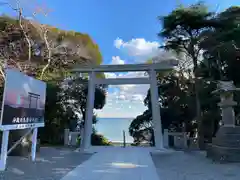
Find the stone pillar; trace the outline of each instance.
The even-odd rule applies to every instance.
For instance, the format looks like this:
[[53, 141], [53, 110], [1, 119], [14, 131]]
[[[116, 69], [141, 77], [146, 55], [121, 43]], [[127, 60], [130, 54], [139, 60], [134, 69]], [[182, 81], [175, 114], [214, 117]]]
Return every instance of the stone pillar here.
[[222, 114], [222, 118], [223, 126], [228, 127], [235, 127], [235, 113], [233, 107], [238, 104], [234, 101], [233, 100], [233, 92], [229, 91], [225, 92], [220, 92], [220, 94], [221, 102], [217, 105], [221, 108]]
[[182, 137], [183, 141], [183, 145], [184, 149], [187, 149], [188, 147], [188, 137], [187, 132], [183, 132], [183, 139]]
[[186, 130], [186, 124], [184, 121], [182, 124], [182, 137], [181, 137], [183, 144], [183, 148], [186, 149], [188, 148], [188, 144], [187, 141], [188, 143], [188, 138]]
[[126, 140], [125, 131], [123, 129], [123, 146], [125, 149], [126, 145]]
[[218, 89], [213, 93], [217, 93], [220, 97], [221, 100], [219, 104], [218, 104], [221, 109], [222, 113], [222, 121], [223, 123], [216, 134], [216, 137], [212, 139], [212, 144], [209, 145], [207, 149], [207, 157], [208, 157], [214, 160], [222, 162], [240, 162], [240, 127], [236, 126], [235, 125], [235, 115], [233, 107], [237, 104], [233, 99], [233, 92], [240, 89], [236, 88], [235, 87], [231, 81], [220, 81], [218, 85]]
[[95, 91], [95, 72], [90, 72], [89, 74], [88, 91], [87, 100], [86, 113], [86, 117], [84, 126], [84, 130], [83, 145], [84, 150], [87, 150], [91, 147], [91, 143], [92, 127], [93, 111], [94, 107]]
[[83, 147], [84, 131], [84, 126], [83, 128], [81, 124], [80, 129], [80, 139], [81, 137], [80, 144], [80, 148]]
[[155, 147], [158, 149], [163, 149], [163, 141], [162, 126], [161, 121], [160, 108], [159, 103], [158, 88], [157, 83], [156, 72], [155, 70], [151, 70], [149, 73], [151, 82], [150, 85], [151, 100], [152, 106], [152, 113], [154, 132], [155, 143]]
[[164, 129], [163, 140], [164, 149], [165, 148], [169, 148], [169, 134], [168, 129]]
[[64, 132], [64, 145], [67, 146], [69, 145], [69, 137], [70, 129], [65, 129]]

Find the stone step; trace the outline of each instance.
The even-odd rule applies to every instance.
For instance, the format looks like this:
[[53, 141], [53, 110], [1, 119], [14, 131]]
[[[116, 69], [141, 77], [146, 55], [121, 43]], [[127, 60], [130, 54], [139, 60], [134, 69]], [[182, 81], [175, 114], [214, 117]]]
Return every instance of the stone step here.
[[216, 138], [212, 140], [212, 144], [215, 145], [225, 147], [240, 148], [240, 140], [238, 139], [239, 140], [233, 139], [222, 139]]
[[217, 136], [219, 136], [229, 134], [240, 134], [240, 127], [239, 126], [231, 127], [226, 127], [222, 126], [224, 127], [220, 127], [216, 135]]
[[230, 139], [231, 140], [240, 140], [240, 134], [228, 134], [224, 135], [218, 136], [212, 139], [226, 140]]
[[240, 162], [240, 148], [232, 148], [222, 147], [214, 145], [208, 145], [207, 152], [207, 157], [215, 161], [222, 162], [222, 163], [227, 162]]

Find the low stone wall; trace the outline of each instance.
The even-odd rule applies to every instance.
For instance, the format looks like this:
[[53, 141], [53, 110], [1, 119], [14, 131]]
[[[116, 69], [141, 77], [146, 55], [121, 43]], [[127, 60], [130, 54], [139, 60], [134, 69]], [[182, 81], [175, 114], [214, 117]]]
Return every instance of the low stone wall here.
[[235, 162], [240, 162], [240, 127], [234, 126], [236, 127], [230, 127], [222, 126], [218, 131], [216, 137], [214, 138], [213, 139], [211, 144], [208, 144], [207, 149], [207, 157], [215, 161], [222, 162], [220, 163]]
[[[168, 132], [170, 131], [166, 129], [164, 130], [163, 139], [163, 144], [165, 148], [169, 148], [169, 147], [177, 149], [189, 149], [193, 150], [194, 149], [198, 149], [197, 143], [195, 138], [189, 138], [187, 137], [187, 133], [183, 132]], [[64, 145], [67, 146], [77, 146], [77, 139], [80, 134], [80, 132], [71, 132], [69, 129], [65, 129], [64, 136]], [[171, 144], [171, 138], [173, 142]]]
[[169, 136], [172, 136], [173, 138], [173, 147], [177, 149], [186, 149], [187, 147], [187, 139], [185, 134], [187, 133], [177, 132], [169, 132]]
[[72, 132], [68, 129], [65, 129], [64, 136], [64, 145], [67, 146], [77, 146], [77, 139], [80, 134], [80, 132]]
[[169, 147], [177, 149], [187, 149], [194, 150], [198, 149], [197, 141], [196, 138], [190, 138], [188, 137], [186, 132], [169, 132], [166, 128], [164, 131], [164, 145], [165, 147]]

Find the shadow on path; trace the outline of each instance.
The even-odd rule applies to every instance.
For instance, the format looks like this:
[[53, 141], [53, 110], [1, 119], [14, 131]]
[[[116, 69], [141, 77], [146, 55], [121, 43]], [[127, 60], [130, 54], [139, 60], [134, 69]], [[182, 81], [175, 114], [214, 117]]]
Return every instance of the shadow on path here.
[[240, 164], [221, 164], [215, 163], [208, 159], [200, 152], [182, 152], [178, 151], [180, 152], [175, 152], [168, 154], [151, 155], [156, 167], [160, 179], [165, 180], [221, 180], [240, 180]]

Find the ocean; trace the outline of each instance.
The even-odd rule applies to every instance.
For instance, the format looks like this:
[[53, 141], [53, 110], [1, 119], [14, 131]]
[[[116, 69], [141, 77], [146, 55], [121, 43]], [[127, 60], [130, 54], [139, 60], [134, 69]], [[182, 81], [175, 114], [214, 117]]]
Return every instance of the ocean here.
[[133, 138], [129, 135], [128, 129], [130, 124], [133, 119], [134, 118], [97, 118], [98, 121], [95, 127], [98, 133], [103, 135], [109, 140], [113, 142], [123, 142], [123, 130], [125, 130], [126, 137], [126, 141], [127, 143], [131, 143], [133, 142]]

